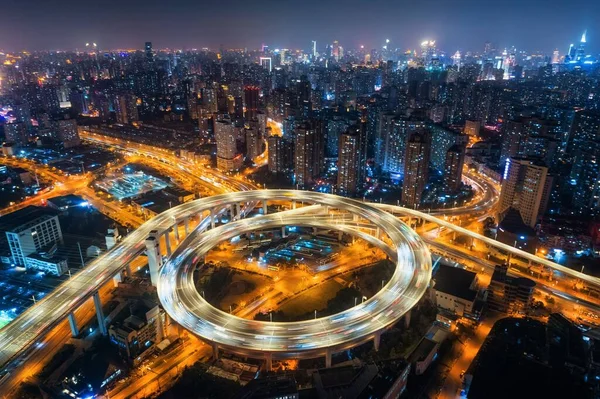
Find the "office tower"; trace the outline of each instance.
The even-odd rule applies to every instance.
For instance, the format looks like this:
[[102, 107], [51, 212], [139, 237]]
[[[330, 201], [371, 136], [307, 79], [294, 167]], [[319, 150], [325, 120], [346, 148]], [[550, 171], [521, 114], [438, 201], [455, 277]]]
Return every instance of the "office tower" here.
[[27, 257], [41, 250], [48, 245], [55, 244], [63, 241], [63, 237], [58, 218], [56, 215], [50, 213], [43, 208], [32, 206], [27, 207], [4, 216], [0, 217], [0, 230], [5, 232], [13, 263], [19, 266], [28, 266]]
[[76, 120], [72, 119], [67, 119], [63, 120], [59, 120], [57, 123], [57, 139], [63, 143], [64, 148], [68, 148], [79, 145], [81, 143], [80, 139]]
[[294, 151], [292, 142], [282, 136], [271, 136], [267, 138], [268, 150], [268, 168], [271, 173], [285, 173], [290, 171], [294, 165]]
[[417, 208], [421, 201], [421, 197], [428, 181], [428, 173], [431, 143], [431, 133], [427, 130], [421, 130], [411, 134], [407, 142], [404, 170], [404, 177], [401, 201], [403, 205], [413, 208]]
[[272, 61], [271, 57], [259, 57], [260, 65], [264, 68], [270, 73], [272, 70]]
[[217, 168], [226, 171], [234, 171], [239, 169], [242, 164], [242, 155], [237, 152], [237, 137], [238, 133], [236, 128], [229, 119], [216, 120], [215, 125], [214, 132], [217, 149]]
[[152, 43], [150, 42], [146, 42], [145, 45], [145, 54], [146, 62], [150, 64], [154, 62], [154, 56], [153, 52]]
[[251, 129], [245, 129], [246, 153], [246, 157], [253, 160], [257, 157], [262, 153], [262, 141], [259, 133], [257, 129], [249, 128]]
[[27, 128], [26, 124], [22, 122], [16, 123], [10, 123], [4, 125], [4, 131], [6, 142], [10, 143], [14, 143], [15, 145], [20, 146], [27, 144], [28, 138]]
[[341, 135], [339, 139], [337, 190], [337, 194], [344, 196], [353, 196], [361, 186], [364, 175], [363, 171], [365, 158], [365, 147], [362, 142], [362, 138], [360, 132], [360, 127], [353, 127]]
[[314, 120], [310, 120], [300, 124], [295, 130], [295, 148], [294, 159], [295, 181], [299, 188], [308, 188], [313, 183], [314, 179], [320, 175], [322, 171], [324, 158], [323, 137], [322, 124], [318, 121]]
[[245, 116], [246, 121], [254, 120], [257, 116], [259, 105], [259, 94], [260, 88], [256, 86], [246, 86], [244, 89]]
[[312, 55], [313, 59], [316, 59], [317, 55], [317, 42], [313, 40], [312, 43]]
[[518, 210], [525, 224], [533, 228], [536, 224], [538, 220], [545, 212], [552, 188], [553, 178], [548, 172], [548, 168], [540, 161], [523, 158], [507, 158], [503, 178], [499, 203], [499, 207], [500, 213], [505, 213], [510, 207]]
[[461, 187], [463, 164], [464, 166], [465, 146], [463, 145], [455, 144], [449, 148], [446, 154], [444, 173], [444, 188], [447, 193], [455, 193]]
[[341, 47], [339, 46], [339, 42], [336, 40], [335, 39], [331, 48], [331, 57], [335, 59], [335, 61], [339, 61], [339, 60], [341, 57]]
[[137, 98], [130, 94], [120, 94], [115, 96], [114, 106], [116, 117], [117, 123], [126, 124], [130, 124], [139, 121], [139, 116], [137, 106]]
[[585, 53], [586, 37], [587, 31], [584, 31], [580, 40], [580, 43], [576, 53], [576, 60], [579, 61], [583, 60], [585, 57]]

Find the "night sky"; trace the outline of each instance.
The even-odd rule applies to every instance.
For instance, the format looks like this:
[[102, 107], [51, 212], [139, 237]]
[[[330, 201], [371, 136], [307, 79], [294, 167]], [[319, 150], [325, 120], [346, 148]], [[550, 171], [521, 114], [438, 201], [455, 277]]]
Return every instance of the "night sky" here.
[[367, 49], [381, 46], [387, 37], [394, 48], [415, 48], [423, 39], [436, 39], [439, 47], [449, 52], [470, 50], [481, 51], [484, 41], [491, 41], [501, 48], [513, 45], [520, 49], [549, 52], [556, 48], [564, 55], [570, 42], [578, 42], [583, 30], [588, 29], [588, 49], [595, 54], [600, 50], [600, 0], [505, 0], [501, 1], [451, 0], [335, 0], [208, 0], [96, 0], [3, 0], [0, 27], [0, 48], [9, 51], [83, 48], [86, 42], [97, 42], [102, 49], [142, 48], [145, 41], [152, 41], [155, 48], [172, 47], [176, 48], [227, 47], [259, 48], [263, 42], [273, 48], [310, 48], [310, 40], [317, 40], [319, 49], [337, 39], [345, 48], [356, 48], [363, 43]]

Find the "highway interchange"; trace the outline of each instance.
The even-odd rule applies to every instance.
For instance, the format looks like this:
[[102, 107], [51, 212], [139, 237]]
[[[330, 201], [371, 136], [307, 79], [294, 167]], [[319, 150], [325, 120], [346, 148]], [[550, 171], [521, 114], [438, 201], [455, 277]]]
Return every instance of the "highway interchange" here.
[[[198, 215], [200, 209], [206, 209], [207, 202], [200, 206], [204, 199], [172, 209], [154, 218], [129, 234], [121, 244], [93, 262], [84, 270], [66, 281], [51, 294], [25, 312], [0, 332], [0, 364], [6, 365], [5, 369], [15, 368], [25, 362], [42, 337], [65, 319], [68, 314], [83, 304], [91, 295], [109, 282], [114, 275], [122, 270], [126, 264], [141, 254], [145, 248], [143, 242], [152, 229], [166, 230], [171, 227], [175, 220]], [[484, 215], [494, 204], [498, 197], [497, 189], [481, 178], [474, 183], [482, 185], [476, 200], [464, 206], [426, 212], [418, 211], [385, 204], [364, 204], [364, 207], [386, 214], [421, 219], [444, 227], [534, 262], [562, 272], [574, 278], [583, 280], [592, 285], [599, 285], [599, 279], [572, 270], [565, 267], [472, 232], [446, 221], [441, 215], [471, 215], [480, 213]], [[133, 146], [112, 138], [108, 140], [96, 138], [92, 140], [127, 152], [143, 154], [163, 163], [175, 165], [186, 174], [204, 182], [223, 192], [232, 191], [243, 191], [256, 187], [236, 178], [222, 174], [212, 169], [203, 168], [198, 174], [199, 167], [189, 162], [185, 162], [169, 152], [158, 152], [150, 147]], [[346, 219], [335, 228], [344, 229], [353, 229], [356, 235], [366, 234]], [[321, 223], [317, 217], [307, 221], [307, 216], [301, 214], [297, 216], [297, 224]], [[196, 252], [200, 248], [195, 244], [191, 246], [183, 245], [176, 249], [177, 254], [187, 255], [185, 248]], [[245, 219], [234, 223], [242, 224], [253, 219], [260, 219], [276, 221], [276, 213], [267, 217]], [[198, 295], [188, 299], [192, 308], [198, 305]], [[191, 234], [183, 243], [196, 239], [202, 239], [202, 235]], [[196, 232], [207, 228], [209, 222], [206, 217]], [[179, 273], [177, 284], [188, 284], [182, 280], [183, 275]], [[221, 207], [226, 201], [222, 203], [212, 202], [212, 206]], [[207, 232], [225, 230], [226, 225]], [[362, 338], [371, 338], [372, 334], [360, 334]], [[311, 194], [308, 192], [300, 192], [293, 195]], [[206, 307], [201, 301], [200, 306]], [[215, 202], [215, 197], [209, 197]], [[177, 259], [176, 255], [170, 259]]]

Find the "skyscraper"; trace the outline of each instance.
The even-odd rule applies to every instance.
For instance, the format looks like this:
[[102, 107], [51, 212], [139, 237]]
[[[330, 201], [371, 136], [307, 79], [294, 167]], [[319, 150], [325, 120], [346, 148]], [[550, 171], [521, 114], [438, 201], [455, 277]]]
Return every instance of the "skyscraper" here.
[[253, 160], [261, 154], [263, 145], [258, 130], [250, 128], [251, 129], [245, 129], [246, 153], [246, 157]]
[[338, 161], [337, 194], [344, 196], [354, 196], [361, 185], [364, 177], [365, 146], [363, 142], [363, 135], [361, 135], [361, 125], [351, 127], [348, 131], [340, 135], [339, 142]]
[[309, 120], [299, 125], [295, 130], [295, 151], [294, 158], [295, 180], [296, 184], [301, 188], [307, 188], [311, 185], [315, 178], [319, 176], [322, 171], [323, 166], [324, 156], [322, 124], [316, 120]]
[[452, 193], [457, 191], [461, 187], [462, 171], [464, 163], [465, 149], [464, 145], [456, 144], [449, 148], [446, 154], [444, 173], [444, 188], [447, 193]]
[[246, 121], [252, 120], [256, 118], [259, 106], [259, 93], [260, 89], [256, 86], [246, 86], [244, 89], [245, 116]]
[[226, 171], [234, 171], [239, 169], [242, 164], [242, 155], [237, 152], [237, 129], [232, 123], [230, 119], [222, 119], [215, 122], [215, 137], [217, 149], [217, 168]]
[[547, 206], [553, 181], [552, 177], [548, 172], [548, 168], [540, 161], [523, 158], [508, 158], [506, 162], [500, 196], [500, 213], [502, 214], [510, 208], [518, 210], [525, 224], [531, 227], [535, 226], [540, 216], [544, 214]]
[[268, 150], [268, 168], [271, 173], [284, 173], [290, 171], [294, 164], [294, 158], [293, 143], [282, 136], [271, 136], [267, 138]]
[[145, 54], [146, 62], [150, 64], [154, 62], [154, 56], [153, 52], [152, 43], [150, 42], [146, 42], [145, 45]]
[[422, 194], [428, 182], [428, 173], [431, 143], [431, 133], [427, 130], [421, 130], [411, 134], [407, 143], [404, 170], [404, 177], [401, 203], [408, 207], [417, 208], [421, 201]]
[[135, 122], [139, 120], [139, 116], [137, 106], [137, 98], [130, 94], [124, 93], [126, 94], [120, 94], [115, 97], [114, 107], [116, 116], [117, 123], [125, 124], [129, 124]]

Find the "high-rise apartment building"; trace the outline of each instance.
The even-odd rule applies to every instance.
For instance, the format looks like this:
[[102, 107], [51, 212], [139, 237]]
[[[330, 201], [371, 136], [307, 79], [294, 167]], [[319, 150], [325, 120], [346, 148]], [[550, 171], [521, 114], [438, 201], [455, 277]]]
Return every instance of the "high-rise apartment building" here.
[[27, 125], [23, 122], [19, 122], [17, 123], [9, 123], [4, 125], [4, 131], [6, 142], [15, 144], [18, 146], [27, 144], [28, 140]]
[[81, 141], [79, 136], [77, 123], [75, 119], [66, 119], [57, 121], [57, 139], [62, 142], [64, 147], [67, 148], [79, 145]]
[[449, 148], [446, 154], [444, 173], [444, 188], [447, 193], [454, 193], [461, 187], [463, 164], [464, 166], [465, 149], [464, 145], [456, 144]]
[[366, 148], [363, 135], [361, 135], [361, 125], [351, 127], [347, 132], [341, 135], [339, 139], [338, 165], [337, 188], [337, 194], [344, 196], [352, 196], [356, 194], [357, 190], [361, 187], [364, 176], [365, 160], [366, 156], [365, 152]]
[[253, 160], [257, 157], [262, 153], [263, 141], [260, 136], [258, 129], [254, 129], [250, 128], [251, 129], [245, 129], [246, 154], [246, 157]]
[[216, 120], [214, 129], [217, 151], [217, 168], [226, 171], [233, 171], [237, 170], [241, 167], [243, 159], [242, 154], [239, 153], [237, 149], [237, 142], [238, 130], [229, 119]]
[[322, 126], [321, 122], [316, 120], [310, 120], [300, 124], [295, 130], [295, 150], [294, 157], [295, 179], [296, 184], [301, 188], [307, 188], [311, 185], [315, 178], [321, 174], [324, 160], [323, 135]]
[[291, 170], [294, 165], [294, 156], [293, 143], [282, 136], [271, 136], [267, 138], [268, 150], [268, 168], [271, 173], [285, 173]]
[[257, 116], [259, 105], [259, 96], [260, 88], [256, 86], [246, 86], [244, 89], [245, 118], [247, 121], [254, 120]]
[[129, 124], [134, 122], [139, 121], [139, 116], [137, 106], [137, 98], [130, 94], [124, 93], [126, 94], [120, 94], [115, 96], [115, 101], [114, 106], [116, 117], [117, 123], [125, 124]]
[[531, 227], [535, 226], [540, 216], [543, 215], [546, 209], [552, 187], [553, 179], [545, 165], [539, 161], [523, 158], [509, 158], [506, 162], [500, 196], [500, 214], [511, 208], [518, 210], [525, 224]]
[[431, 133], [424, 129], [411, 134], [407, 143], [404, 170], [404, 178], [402, 190], [402, 204], [408, 207], [417, 208], [421, 201], [422, 194], [427, 184], [429, 175], [428, 171], [431, 145]]

